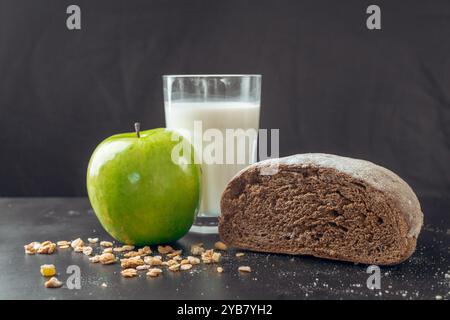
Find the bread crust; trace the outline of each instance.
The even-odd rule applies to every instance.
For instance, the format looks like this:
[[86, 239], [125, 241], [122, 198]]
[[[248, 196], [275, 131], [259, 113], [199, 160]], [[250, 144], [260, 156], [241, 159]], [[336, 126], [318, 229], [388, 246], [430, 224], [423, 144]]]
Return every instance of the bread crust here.
[[[219, 219], [219, 234], [222, 240], [231, 246], [257, 251], [301, 255], [310, 255], [322, 258], [349, 261], [358, 263], [388, 265], [400, 263], [408, 258], [415, 251], [417, 239], [423, 223], [423, 216], [418, 199], [407, 183], [394, 173], [387, 169], [367, 161], [326, 154], [300, 154], [280, 159], [271, 159], [254, 164], [241, 171], [230, 181], [222, 195], [221, 206], [222, 215]], [[267, 246], [263, 247], [232, 236], [229, 228], [234, 228], [229, 223], [236, 212], [231, 200], [236, 198], [247, 184], [252, 184], [252, 177], [268, 171], [267, 168], [277, 168], [278, 172], [284, 172], [312, 168], [320, 170], [326, 169], [331, 174], [344, 178], [350, 178], [374, 192], [378, 193], [391, 208], [393, 212], [398, 213], [397, 221], [403, 242], [401, 254], [394, 257], [387, 257], [375, 261], [366, 257], [353, 258], [346, 256], [338, 251], [331, 252], [326, 250], [305, 248], [285, 248], [274, 245], [273, 247]]]

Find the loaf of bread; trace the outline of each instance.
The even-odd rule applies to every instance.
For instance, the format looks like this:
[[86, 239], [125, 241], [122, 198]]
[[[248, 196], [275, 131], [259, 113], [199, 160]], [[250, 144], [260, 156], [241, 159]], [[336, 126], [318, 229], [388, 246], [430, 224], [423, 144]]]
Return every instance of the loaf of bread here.
[[300, 255], [310, 255], [318, 257], [367, 264], [390, 265], [399, 263], [410, 257], [416, 247], [416, 243], [423, 221], [423, 216], [418, 199], [408, 184], [391, 171], [367, 161], [326, 154], [300, 154], [278, 159], [272, 159], [253, 164], [239, 173], [230, 181], [222, 195], [219, 228], [220, 238], [230, 246], [254, 251]]

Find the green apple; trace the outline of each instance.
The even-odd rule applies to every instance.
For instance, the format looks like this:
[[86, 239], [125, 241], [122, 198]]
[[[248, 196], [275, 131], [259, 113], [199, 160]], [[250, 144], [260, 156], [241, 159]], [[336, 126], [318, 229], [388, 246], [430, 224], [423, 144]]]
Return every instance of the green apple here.
[[172, 139], [173, 131], [162, 128], [140, 132], [137, 124], [136, 132], [119, 134], [110, 137], [103, 141], [95, 150], [90, 160], [87, 173], [87, 189], [90, 201], [97, 216], [106, 231], [119, 241], [128, 244], [141, 245], [174, 242], [187, 233], [193, 223], [200, 199], [201, 175], [200, 165], [194, 163], [194, 157], [192, 145], [185, 141], [191, 149], [190, 155], [181, 155], [179, 161], [172, 161], [172, 149], [181, 142]]

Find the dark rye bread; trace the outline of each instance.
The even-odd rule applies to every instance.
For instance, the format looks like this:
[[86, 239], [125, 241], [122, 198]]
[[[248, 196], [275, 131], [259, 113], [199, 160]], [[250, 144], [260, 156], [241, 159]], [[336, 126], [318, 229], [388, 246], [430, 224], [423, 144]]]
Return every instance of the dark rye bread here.
[[[255, 251], [303, 255], [368, 264], [388, 265], [400, 263], [412, 255], [415, 249], [417, 240], [423, 221], [423, 216], [418, 199], [408, 184], [391, 171], [367, 161], [325, 154], [301, 154], [283, 158], [263, 161], [250, 166], [236, 175], [228, 184], [221, 198], [221, 216], [219, 220], [219, 232], [221, 240], [231, 246]], [[278, 164], [278, 172], [267, 176], [267, 170]]]

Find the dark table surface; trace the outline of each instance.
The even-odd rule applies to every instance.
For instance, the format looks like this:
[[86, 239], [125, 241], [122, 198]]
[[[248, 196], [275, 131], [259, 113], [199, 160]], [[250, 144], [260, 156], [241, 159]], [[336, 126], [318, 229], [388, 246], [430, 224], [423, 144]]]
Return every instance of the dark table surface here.
[[[148, 278], [142, 270], [139, 277], [128, 279], [121, 277], [119, 264], [105, 266], [88, 262], [88, 257], [70, 249], [60, 250], [52, 255], [28, 255], [24, 253], [23, 245], [33, 241], [57, 240], [71, 240], [81, 236], [85, 241], [89, 237], [98, 237], [102, 240], [112, 240], [101, 227], [86, 198], [0, 198], [0, 299], [7, 299], [297, 299], [450, 299], [450, 269], [449, 262], [450, 228], [450, 201], [441, 199], [422, 199], [421, 203], [425, 214], [425, 224], [419, 239], [417, 250], [409, 260], [397, 266], [381, 267], [381, 290], [371, 290], [367, 288], [366, 282], [369, 275], [366, 271], [367, 266], [306, 257], [255, 253], [247, 252], [244, 257], [236, 258], [234, 249], [226, 252], [220, 264], [226, 270], [221, 274], [217, 273], [215, 265], [198, 265], [189, 271], [175, 272], [164, 271], [163, 275], [157, 278]], [[78, 265], [81, 271], [81, 289], [69, 289], [66, 285], [58, 289], [44, 289], [45, 278], [40, 275], [40, 264], [56, 264], [59, 279], [65, 282], [70, 275], [66, 273], [68, 265]], [[218, 240], [218, 235], [203, 235], [190, 233], [172, 246], [188, 250], [192, 243], [202, 242], [209, 248]], [[251, 266], [253, 272], [246, 274], [238, 273], [237, 268], [241, 265]]]

